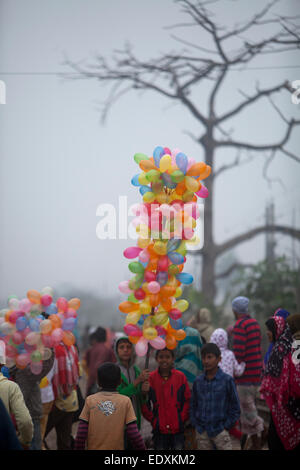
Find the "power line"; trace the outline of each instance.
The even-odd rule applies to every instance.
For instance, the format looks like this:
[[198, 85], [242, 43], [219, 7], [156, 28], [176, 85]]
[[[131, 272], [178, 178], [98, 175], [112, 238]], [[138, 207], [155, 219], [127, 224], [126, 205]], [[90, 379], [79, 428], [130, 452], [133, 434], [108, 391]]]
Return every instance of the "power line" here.
[[[44, 76], [42, 75], [49, 76], [61, 76], [69, 76], [67, 75], [74, 76], [81, 76], [81, 74], [79, 73], [73, 72], [0, 72], [0, 75], [25, 75], [23, 76], [29, 75]], [[268, 66], [241, 68], [234, 68], [229, 71], [246, 72], [250, 70], [266, 70], [289, 69], [299, 69], [300, 65], [284, 65], [280, 66]]]

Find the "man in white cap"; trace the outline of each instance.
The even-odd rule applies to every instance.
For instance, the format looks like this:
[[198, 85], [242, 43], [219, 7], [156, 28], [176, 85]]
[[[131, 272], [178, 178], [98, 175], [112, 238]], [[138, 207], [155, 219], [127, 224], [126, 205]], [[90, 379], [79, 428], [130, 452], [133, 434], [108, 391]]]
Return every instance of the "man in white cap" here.
[[[241, 424], [241, 430], [247, 442], [252, 441], [252, 449], [261, 449], [262, 440], [265, 436], [264, 421], [258, 414], [255, 402], [259, 392], [259, 388], [261, 381], [262, 365], [261, 342], [261, 334], [260, 327], [256, 319], [252, 318], [249, 314], [249, 300], [247, 297], [239, 296], [232, 301], [232, 308], [236, 321], [233, 330], [233, 351], [239, 363], [244, 361], [246, 365], [243, 375], [235, 379], [240, 400], [241, 414], [240, 420]], [[246, 443], [244, 447], [246, 450]]]
[[13, 415], [17, 424], [18, 437], [24, 449], [29, 449], [30, 444], [33, 436], [33, 423], [28, 409], [25, 403], [22, 392], [18, 384], [10, 380], [1, 373], [1, 368], [6, 364], [5, 345], [4, 341], [0, 340], [0, 397], [9, 415]]

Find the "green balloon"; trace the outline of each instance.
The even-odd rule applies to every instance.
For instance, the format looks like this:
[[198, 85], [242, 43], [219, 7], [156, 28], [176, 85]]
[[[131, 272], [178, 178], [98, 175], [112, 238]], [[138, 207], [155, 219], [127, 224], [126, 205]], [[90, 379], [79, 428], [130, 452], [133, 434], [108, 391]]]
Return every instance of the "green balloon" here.
[[183, 181], [185, 177], [184, 173], [183, 172], [179, 170], [176, 170], [170, 175], [173, 182], [175, 183], [179, 183]]
[[150, 182], [158, 182], [160, 179], [160, 172], [157, 170], [156, 170], [152, 169], [154, 170], [149, 170], [146, 174], [146, 179]]
[[139, 262], [131, 262], [128, 267], [131, 272], [138, 274], [144, 273], [144, 269], [143, 265]]
[[140, 162], [140, 161], [145, 160], [149, 160], [149, 157], [146, 155], [141, 153], [137, 153], [134, 155], [134, 159], [137, 164], [141, 163]]

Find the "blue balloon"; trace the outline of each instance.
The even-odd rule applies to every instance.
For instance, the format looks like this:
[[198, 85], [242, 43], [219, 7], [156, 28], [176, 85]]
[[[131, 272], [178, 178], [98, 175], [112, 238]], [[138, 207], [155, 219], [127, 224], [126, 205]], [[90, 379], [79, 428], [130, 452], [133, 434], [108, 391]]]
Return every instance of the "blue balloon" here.
[[167, 283], [168, 279], [168, 273], [163, 271], [162, 271], [158, 272], [158, 273], [156, 277], [156, 280], [160, 285], [161, 286], [165, 285]]
[[158, 146], [154, 149], [153, 154], [153, 158], [156, 166], [159, 168], [160, 160], [161, 158], [164, 154], [165, 153], [163, 147], [159, 146]]
[[176, 275], [176, 279], [180, 281], [183, 284], [191, 284], [193, 281], [193, 276], [191, 274], [182, 272]]
[[51, 303], [50, 305], [46, 307], [45, 312], [50, 315], [52, 314], [56, 314], [58, 311], [57, 307], [55, 303]]
[[76, 322], [76, 319], [72, 317], [64, 319], [62, 326], [62, 329], [65, 330], [73, 330], [75, 326]]
[[179, 253], [175, 252], [169, 252], [168, 255], [168, 257], [173, 264], [178, 265], [183, 264], [184, 262], [184, 256]]
[[179, 169], [185, 174], [186, 174], [188, 163], [188, 159], [186, 155], [183, 153], [181, 152], [176, 155], [176, 163]]
[[176, 330], [181, 329], [183, 326], [182, 320], [181, 318], [177, 320], [175, 320], [171, 318], [169, 318], [169, 321], [172, 328]]
[[38, 320], [34, 318], [31, 318], [29, 321], [29, 328], [32, 330], [30, 331], [39, 332], [40, 326], [40, 324]]
[[181, 239], [172, 238], [174, 239], [170, 239], [167, 244], [167, 252], [175, 251], [180, 245], [181, 243]]
[[23, 331], [28, 325], [28, 321], [26, 317], [22, 316], [23, 317], [18, 317], [16, 321], [16, 329], [19, 331]]
[[135, 186], [141, 186], [141, 185], [138, 180], [140, 174], [136, 174], [131, 180], [132, 185]]
[[139, 191], [142, 196], [146, 193], [148, 192], [152, 192], [151, 188], [147, 186], [143, 185], [139, 188]]

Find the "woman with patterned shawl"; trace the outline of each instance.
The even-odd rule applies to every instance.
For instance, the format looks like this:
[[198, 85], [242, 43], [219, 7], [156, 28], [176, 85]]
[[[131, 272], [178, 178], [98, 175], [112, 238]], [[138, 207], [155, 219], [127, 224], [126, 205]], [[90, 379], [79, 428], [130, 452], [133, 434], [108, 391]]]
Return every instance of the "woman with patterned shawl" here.
[[274, 343], [273, 347], [264, 371], [261, 386], [261, 393], [267, 404], [270, 410], [271, 414], [268, 438], [269, 450], [300, 450], [300, 365], [293, 360], [293, 351], [292, 347], [293, 339], [290, 329], [284, 318], [275, 315], [266, 321], [266, 325], [268, 329], [267, 333], [270, 341]]

